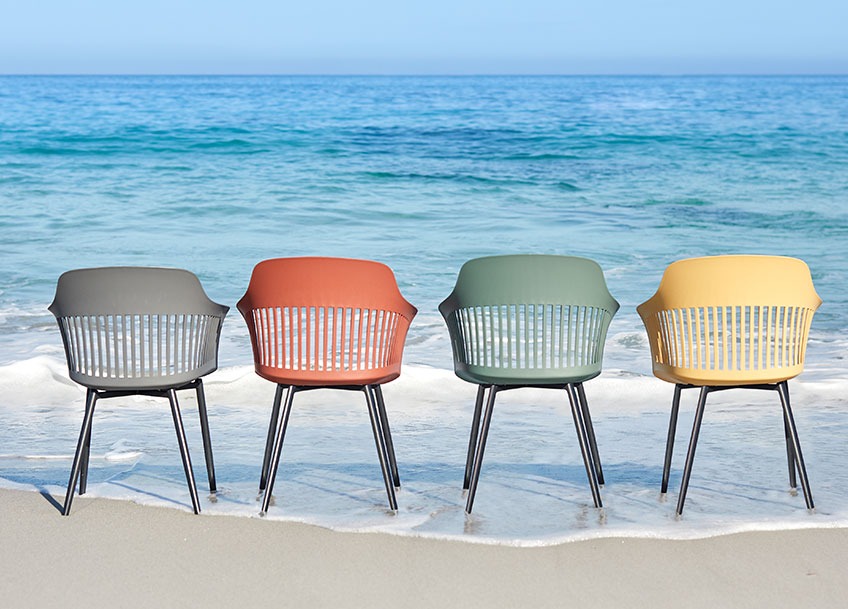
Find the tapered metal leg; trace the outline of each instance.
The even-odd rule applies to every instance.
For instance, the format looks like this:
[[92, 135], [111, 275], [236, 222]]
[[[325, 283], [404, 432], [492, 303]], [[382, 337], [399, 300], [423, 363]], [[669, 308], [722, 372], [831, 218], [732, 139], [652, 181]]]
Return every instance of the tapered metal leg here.
[[677, 383], [675, 386], [668, 431], [661, 487], [661, 493], [667, 494], [673, 451], [674, 443], [678, 418], [681, 393], [681, 386]]
[[[81, 461], [79, 479], [79, 486], [78, 491], [79, 495], [84, 495], [87, 490], [87, 484], [90, 456], [91, 437], [92, 435], [93, 419], [91, 424], [90, 424], [86, 435], [84, 448], [81, 457]], [[97, 401], [97, 395], [95, 391], [93, 400]]]
[[261, 491], [265, 489], [267, 480], [269, 466], [274, 443], [274, 438], [278, 423], [281, 403], [284, 386], [279, 384], [276, 388], [275, 398], [274, 399], [268, 431], [260, 479], [259, 490]]
[[790, 488], [797, 489], [795, 461], [794, 450], [792, 446], [791, 434], [789, 425], [785, 412], [783, 416], [786, 447], [789, 476], [789, 480]]
[[195, 514], [200, 513], [200, 508], [192, 466], [188, 447], [175, 389], [169, 389], [168, 395], [183, 464], [192, 502], [193, 509]]
[[478, 484], [484, 452], [492, 416], [496, 396], [500, 388], [496, 385], [492, 385], [490, 389], [485, 412], [473, 462], [470, 484], [467, 499], [465, 511], [470, 514], [472, 510]]
[[378, 410], [375, 397], [366, 387], [364, 392], [366, 397], [369, 414], [376, 447], [388, 498], [390, 509], [397, 510], [397, 504], [392, 476], [389, 467], [386, 444], [383, 437], [383, 431], [380, 423]]
[[685, 464], [679, 497], [676, 511], [678, 515], [682, 515], [683, 508], [689, 483], [693, 461], [697, 444], [700, 428], [704, 413], [707, 396], [710, 390], [708, 387], [702, 387], [697, 405], [691, 438]]
[[814, 504], [808, 480], [804, 461], [790, 404], [788, 386], [787, 382], [784, 381], [778, 384], [778, 390], [783, 408], [785, 419], [790, 431], [790, 438], [797, 468], [806, 503], [807, 509], [814, 509]]
[[597, 476], [594, 465], [594, 461], [590, 453], [587, 433], [578, 396], [573, 385], [568, 385], [566, 389], [571, 406], [574, 422], [583, 459], [593, 498], [594, 504], [596, 508], [602, 508], [602, 503], [599, 488]]
[[466, 465], [464, 476], [463, 491], [469, 488], [474, 456], [479, 429], [483, 403], [485, 396], [486, 386], [480, 384], [478, 387], [468, 447]]
[[83, 454], [85, 450], [85, 444], [90, 435], [91, 424], [96, 400], [96, 392], [92, 389], [88, 389], [86, 397], [85, 411], [75, 455], [73, 462], [65, 499], [62, 515], [69, 515], [73, 499], [75, 489], [82, 464]]
[[381, 388], [381, 385], [372, 385], [373, 394], [376, 404], [383, 433], [389, 465], [391, 469], [392, 478], [394, 486], [399, 489], [401, 485], [392, 437]]
[[600, 485], [604, 485], [604, 478], [598, 449], [596, 439], [585, 393], [582, 383], [577, 383], [573, 386], [576, 388], [580, 403], [581, 410], [591, 453], [593, 460], [598, 483]]
[[206, 465], [210, 493], [216, 493], [217, 489], [211, 441], [205, 397], [202, 380], [198, 379], [198, 383], [196, 389], [197, 400]]
[[294, 395], [297, 387], [289, 386], [281, 420], [278, 426], [276, 439], [274, 443], [273, 453], [269, 465], [269, 470], [260, 514], [263, 515], [267, 512], [273, 492], [273, 487], [277, 473], [283, 444], [287, 426], [291, 411]]

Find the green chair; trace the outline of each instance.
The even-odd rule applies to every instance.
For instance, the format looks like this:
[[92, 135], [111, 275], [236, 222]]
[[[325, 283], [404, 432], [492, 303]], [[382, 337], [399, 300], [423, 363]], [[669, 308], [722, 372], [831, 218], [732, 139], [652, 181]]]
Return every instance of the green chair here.
[[[583, 384], [600, 374], [605, 339], [609, 325], [619, 306], [608, 290], [600, 266], [592, 260], [576, 257], [548, 255], [506, 255], [480, 258], [468, 261], [462, 266], [453, 293], [438, 306], [450, 333], [455, 372], [463, 380], [477, 384], [478, 388], [469, 443], [463, 488], [468, 490], [466, 512], [471, 513], [496, 396], [501, 391], [524, 387], [564, 389], [567, 393], [595, 506], [602, 507], [599, 485], [605, 483]], [[482, 404], [485, 400], [486, 408], [481, 427]]]

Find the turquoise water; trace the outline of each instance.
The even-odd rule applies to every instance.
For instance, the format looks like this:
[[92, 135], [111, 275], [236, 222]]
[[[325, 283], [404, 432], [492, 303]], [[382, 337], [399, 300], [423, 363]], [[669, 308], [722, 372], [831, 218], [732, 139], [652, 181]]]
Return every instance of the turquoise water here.
[[[407, 439], [432, 428], [457, 425], [458, 464], [474, 389], [459, 383], [438, 398], [427, 398], [429, 373], [449, 385], [450, 351], [436, 305], [451, 289], [461, 262], [479, 255], [518, 252], [577, 254], [598, 260], [622, 309], [611, 327], [605, 378], [638, 378], [626, 405], [597, 404], [599, 435], [605, 421], [626, 436], [634, 426], [661, 439], [671, 388], [649, 378], [647, 349], [634, 307], [652, 294], [666, 265], [677, 258], [720, 253], [763, 253], [796, 256], [808, 261], [824, 304], [814, 320], [804, 391], [829, 404], [834, 418], [816, 424], [844, 429], [846, 375], [844, 355], [848, 340], [848, 77], [0, 77], [0, 384], [6, 397], [0, 397], [0, 477], [12, 484], [62, 487], [79, 422], [80, 396], [61, 380], [62, 354], [54, 321], [47, 311], [59, 273], [71, 268], [118, 264], [176, 266], [195, 271], [213, 299], [231, 306], [243, 294], [252, 266], [263, 258], [302, 255], [334, 255], [378, 259], [394, 268], [403, 292], [421, 311], [411, 330], [404, 362], [415, 387], [398, 384], [397, 417], [407, 422]], [[101, 453], [126, 455], [93, 493], [121, 495], [108, 480], [159, 465], [141, 440], [152, 432], [124, 431], [119, 425]], [[264, 427], [266, 388], [252, 385], [248, 397], [221, 389], [219, 436], [234, 419], [251, 429]], [[233, 313], [224, 325], [221, 361], [229, 380], [250, 372], [250, 350], [241, 320]], [[252, 481], [253, 446], [244, 449], [238, 436], [220, 450], [221, 468], [235, 467], [234, 486]], [[538, 528], [483, 531], [496, 538], [570, 535], [544, 520]], [[819, 454], [820, 467], [840, 468], [836, 443]], [[162, 463], [172, 466], [172, 432], [162, 429]], [[41, 426], [59, 408], [60, 440]], [[339, 524], [311, 511], [305, 497], [302, 518]], [[634, 481], [634, 494], [655, 483], [648, 473]], [[584, 481], [575, 479], [575, 501], [589, 500]], [[835, 490], [836, 514], [848, 509], [848, 499]], [[144, 501], [147, 480], [129, 498]], [[526, 448], [520, 443], [504, 452], [511, 459]], [[706, 527], [712, 526], [710, 501], [704, 501]], [[640, 515], [620, 512], [638, 530]], [[177, 460], [174, 493], [182, 492]], [[534, 435], [549, 423], [533, 419]], [[630, 416], [654, 411], [655, 421]], [[485, 510], [483, 480], [477, 510]], [[427, 456], [413, 458], [427, 471]], [[599, 393], [616, 398], [608, 384]], [[716, 472], [728, 465], [717, 455]], [[426, 415], [416, 403], [429, 400]]]

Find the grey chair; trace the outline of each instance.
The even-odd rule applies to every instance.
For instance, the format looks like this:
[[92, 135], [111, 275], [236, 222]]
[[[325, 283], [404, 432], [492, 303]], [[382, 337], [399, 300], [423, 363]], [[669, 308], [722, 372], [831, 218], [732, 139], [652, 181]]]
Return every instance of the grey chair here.
[[93, 412], [98, 399], [140, 395], [168, 398], [170, 405], [194, 512], [199, 513], [200, 507], [176, 392], [188, 388], [196, 391], [210, 492], [217, 492], [204, 392], [201, 378], [217, 369], [217, 354], [221, 325], [229, 307], [215, 303], [208, 298], [196, 276], [186, 270], [137, 267], [107, 267], [68, 271], [60, 276], [54, 300], [49, 309], [56, 318], [61, 332], [71, 379], [87, 388], [85, 411], [62, 514], [69, 515], [77, 481], [80, 495], [86, 492]]

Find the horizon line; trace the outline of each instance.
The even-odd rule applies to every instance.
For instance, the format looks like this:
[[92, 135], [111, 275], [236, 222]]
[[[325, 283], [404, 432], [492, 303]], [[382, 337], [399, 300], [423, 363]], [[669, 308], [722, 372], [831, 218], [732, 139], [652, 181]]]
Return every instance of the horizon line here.
[[317, 72], [313, 73], [301, 72], [183, 72], [151, 72], [0, 72], [0, 77], [308, 77], [399, 77], [404, 78], [427, 77], [454, 78], [473, 77], [563, 77], [567, 78], [594, 77], [650, 77], [654, 78], [749, 77], [847, 77], [848, 72], [684, 72], [677, 73], [631, 72], [563, 73], [549, 72], [530, 73], [514, 72], [480, 72], [458, 73], [424, 72], [420, 73], [408, 72], [387, 73], [367, 72]]

